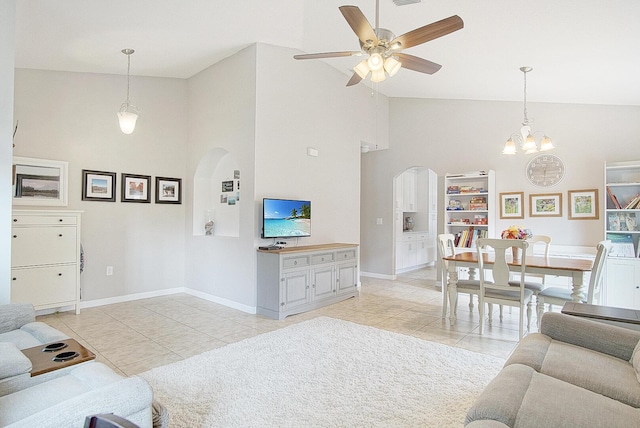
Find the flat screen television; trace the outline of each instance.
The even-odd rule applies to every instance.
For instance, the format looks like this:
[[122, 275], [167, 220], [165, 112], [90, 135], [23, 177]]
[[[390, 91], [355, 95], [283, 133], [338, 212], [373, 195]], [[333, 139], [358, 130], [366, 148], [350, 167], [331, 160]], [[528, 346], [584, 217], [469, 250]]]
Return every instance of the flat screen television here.
[[282, 238], [305, 237], [311, 236], [311, 201], [299, 200], [283, 199], [263, 198], [263, 215], [262, 238]]

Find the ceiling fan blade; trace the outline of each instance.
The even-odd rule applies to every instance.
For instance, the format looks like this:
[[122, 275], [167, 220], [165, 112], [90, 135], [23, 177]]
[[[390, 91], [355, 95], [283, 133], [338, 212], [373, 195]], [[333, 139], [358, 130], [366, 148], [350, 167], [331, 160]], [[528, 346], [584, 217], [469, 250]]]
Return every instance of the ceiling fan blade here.
[[373, 28], [359, 8], [355, 6], [341, 6], [339, 8], [348, 23], [354, 32], [358, 37], [362, 44], [366, 44], [368, 40], [372, 41], [374, 45], [377, 44], [378, 39]]
[[419, 72], [427, 74], [433, 74], [438, 71], [442, 67], [441, 65], [418, 57], [411, 55], [403, 53], [398, 53], [393, 55], [399, 58], [398, 59], [401, 63], [402, 67]]
[[348, 82], [346, 86], [352, 86], [357, 84], [363, 79], [356, 73], [354, 73], [351, 78]]
[[304, 54], [294, 55], [294, 59], [318, 59], [325, 58], [342, 57], [353, 56], [362, 54], [362, 51], [343, 51], [339, 52], [330, 52], [322, 53]]
[[424, 26], [411, 31], [395, 38], [389, 45], [393, 46], [399, 42], [401, 50], [414, 46], [430, 41], [448, 34], [463, 28], [464, 24], [462, 20], [459, 16], [455, 15], [450, 17]]

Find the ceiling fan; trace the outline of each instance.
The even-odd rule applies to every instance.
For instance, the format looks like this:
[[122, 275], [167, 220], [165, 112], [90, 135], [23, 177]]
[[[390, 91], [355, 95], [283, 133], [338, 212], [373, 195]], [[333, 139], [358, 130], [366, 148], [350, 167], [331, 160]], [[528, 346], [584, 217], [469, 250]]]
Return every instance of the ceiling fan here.
[[379, 0], [376, 0], [376, 28], [372, 27], [360, 9], [356, 6], [347, 5], [339, 7], [339, 9], [352, 29], [358, 37], [361, 48], [361, 51], [346, 51], [293, 55], [297, 60], [367, 55], [366, 59], [360, 62], [354, 69], [354, 74], [348, 82], [347, 86], [355, 85], [371, 73], [371, 82], [380, 82], [396, 74], [402, 67], [422, 73], [433, 74], [442, 67], [438, 64], [400, 51], [438, 38], [463, 28], [464, 24], [461, 18], [455, 15], [413, 30], [397, 37], [388, 29], [380, 28], [378, 24]]

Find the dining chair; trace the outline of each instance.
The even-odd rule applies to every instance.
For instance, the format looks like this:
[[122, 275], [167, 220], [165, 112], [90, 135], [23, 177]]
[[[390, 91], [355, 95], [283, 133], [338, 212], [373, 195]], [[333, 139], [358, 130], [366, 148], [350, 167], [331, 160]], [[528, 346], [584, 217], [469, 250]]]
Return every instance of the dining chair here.
[[[612, 245], [610, 240], [603, 240], [598, 243], [596, 249], [596, 255], [590, 277], [588, 286], [587, 297], [580, 302], [591, 304], [595, 301], [599, 301], [604, 268], [605, 262]], [[546, 287], [537, 295], [538, 303], [537, 312], [538, 324], [540, 323], [544, 310], [544, 304], [547, 303], [550, 312], [552, 309], [552, 305], [564, 305], [564, 303], [573, 301], [570, 289], [561, 287]]]
[[[537, 274], [527, 273], [525, 279], [525, 288], [530, 289], [536, 297], [536, 302], [537, 312], [540, 312], [540, 302], [537, 296], [545, 287], [545, 274]], [[544, 235], [535, 235], [525, 240], [529, 243], [529, 255], [535, 255], [534, 251], [536, 246], [540, 247], [544, 244], [544, 257], [548, 259], [551, 240], [551, 237]], [[520, 281], [513, 278], [512, 274], [512, 278], [509, 282], [510, 286], [519, 287]], [[537, 278], [537, 280], [530, 280], [533, 278]], [[539, 326], [539, 319], [538, 324]]]
[[[533, 291], [525, 287], [526, 254], [529, 245], [526, 240], [506, 239], [478, 238], [477, 242], [478, 264], [480, 279], [480, 293], [479, 297], [480, 315], [480, 324], [479, 333], [483, 335], [485, 302], [488, 306], [488, 323], [492, 325], [493, 304], [510, 306], [519, 308], [519, 341], [524, 336], [524, 315], [526, 306], [527, 322], [527, 330], [530, 331], [531, 305]], [[522, 255], [519, 272], [520, 278], [518, 289], [509, 284], [510, 272], [506, 253], [514, 247], [522, 250]], [[494, 253], [494, 265], [485, 265], [484, 258], [491, 249]], [[492, 271], [493, 282], [487, 281], [485, 269]]]
[[[442, 262], [442, 275], [441, 279], [442, 283], [443, 305], [442, 318], [446, 317], [448, 297], [448, 284], [449, 278], [448, 261], [443, 258], [455, 255], [454, 234], [438, 234], [438, 250], [439, 256]], [[457, 287], [456, 301], [451, 303], [450, 311], [457, 317], [457, 295], [460, 293], [469, 294], [470, 299], [469, 306], [471, 312], [473, 312], [473, 295], [479, 296], [480, 286], [479, 280], [457, 280]]]

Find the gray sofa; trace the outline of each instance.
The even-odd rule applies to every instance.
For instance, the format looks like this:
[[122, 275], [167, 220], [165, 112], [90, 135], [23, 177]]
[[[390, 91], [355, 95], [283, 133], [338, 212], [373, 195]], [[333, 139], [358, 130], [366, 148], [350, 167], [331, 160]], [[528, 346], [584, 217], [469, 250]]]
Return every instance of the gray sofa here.
[[541, 332], [527, 335], [517, 347], [499, 374], [490, 383], [467, 413], [465, 424], [468, 428], [535, 427], [640, 427], [640, 331], [623, 328], [583, 318], [556, 313], [545, 313], [542, 319]]
[[131, 421], [141, 427], [153, 427], [152, 405], [153, 399], [151, 387], [141, 378], [120, 376], [102, 363], [91, 361], [32, 377], [30, 375], [31, 363], [20, 350], [68, 338], [62, 333], [46, 324], [35, 321], [35, 312], [32, 305], [0, 305], [0, 426], [16, 427], [83, 427], [86, 416], [103, 413], [112, 413]]

